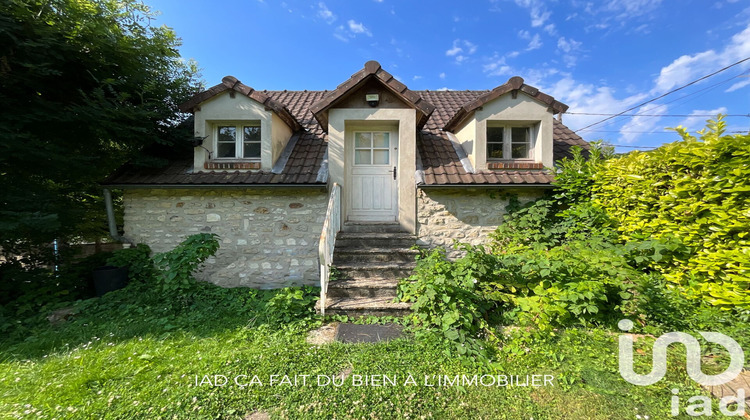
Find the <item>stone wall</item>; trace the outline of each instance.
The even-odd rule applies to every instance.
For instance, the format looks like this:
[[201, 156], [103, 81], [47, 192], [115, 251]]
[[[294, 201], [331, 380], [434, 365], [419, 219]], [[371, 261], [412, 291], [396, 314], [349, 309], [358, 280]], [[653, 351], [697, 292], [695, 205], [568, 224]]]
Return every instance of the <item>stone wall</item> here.
[[172, 249], [188, 235], [206, 232], [219, 234], [221, 247], [215, 256], [207, 261], [204, 268], [196, 277], [226, 287], [278, 288], [293, 285], [319, 285], [317, 249], [327, 205], [327, 193], [322, 190], [298, 189], [140, 189], [124, 191], [125, 236], [135, 242], [148, 244], [155, 253]]
[[468, 188], [444, 189], [419, 189], [417, 196], [418, 206], [418, 245], [428, 247], [444, 247], [452, 259], [462, 254], [451, 247], [455, 240], [474, 245], [485, 243], [489, 240], [489, 235], [501, 224], [511, 197], [516, 197], [522, 204], [542, 197], [543, 191], [539, 189], [516, 190], [488, 188]]

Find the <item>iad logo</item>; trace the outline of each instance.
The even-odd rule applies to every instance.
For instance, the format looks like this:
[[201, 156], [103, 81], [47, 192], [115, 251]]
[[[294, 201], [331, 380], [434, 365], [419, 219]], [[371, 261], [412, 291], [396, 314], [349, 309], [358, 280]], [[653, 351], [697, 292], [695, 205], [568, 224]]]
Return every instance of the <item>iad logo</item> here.
[[[619, 340], [619, 370], [622, 377], [628, 382], [635, 385], [644, 386], [656, 383], [665, 376], [667, 367], [667, 349], [670, 344], [677, 343], [683, 344], [686, 349], [686, 366], [688, 374], [695, 382], [705, 386], [712, 386], [721, 385], [733, 380], [741, 373], [745, 358], [743, 350], [735, 340], [723, 334], [715, 332], [699, 332], [707, 341], [721, 345], [728, 350], [731, 359], [729, 367], [722, 373], [715, 375], [705, 375], [701, 369], [701, 351], [700, 344], [695, 338], [688, 334], [680, 332], [670, 332], [657, 338], [654, 344], [652, 354], [652, 368], [649, 374], [643, 375], [635, 373], [633, 369], [633, 338], [628, 335], [620, 335]], [[722, 398], [720, 402], [720, 411], [726, 415], [744, 415], [745, 395], [741, 388], [736, 398], [731, 396]], [[689, 398], [688, 402], [701, 401], [699, 412], [695, 405], [688, 407], [687, 414], [694, 416], [711, 414], [711, 402], [707, 397], [698, 396]], [[679, 391], [674, 389], [672, 400], [672, 415], [677, 416], [679, 412], [679, 399], [676, 395]], [[618, 322], [618, 327], [623, 331], [630, 331], [633, 327], [632, 321], [625, 319]], [[727, 405], [737, 401], [737, 410], [728, 410]]]

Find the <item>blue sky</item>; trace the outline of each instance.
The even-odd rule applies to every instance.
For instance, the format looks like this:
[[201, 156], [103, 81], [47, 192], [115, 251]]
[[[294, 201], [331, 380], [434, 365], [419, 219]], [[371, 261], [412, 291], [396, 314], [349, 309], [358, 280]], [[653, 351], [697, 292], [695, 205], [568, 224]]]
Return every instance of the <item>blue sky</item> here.
[[[413, 90], [462, 89], [490, 89], [517, 75], [571, 107], [562, 122], [575, 130], [607, 117], [574, 113], [615, 114], [750, 56], [750, 5], [743, 1], [694, 1], [626, 0], [590, 1], [568, 0], [547, 1], [537, 0], [437, 1], [381, 0], [316, 1], [220, 0], [209, 2], [190, 0], [146, 0], [153, 9], [161, 12], [155, 23], [172, 27], [183, 40], [182, 56], [196, 60], [208, 87], [219, 83], [222, 77], [230, 74], [258, 90], [331, 90], [373, 58]], [[746, 115], [727, 118], [730, 132], [750, 130], [750, 60], [660, 100], [634, 110], [629, 114], [688, 115], [619, 117], [578, 133], [588, 140], [602, 139], [621, 146], [620, 152], [677, 140], [676, 134], [663, 128], [682, 125], [693, 131], [705, 126], [705, 114], [721, 113]]]

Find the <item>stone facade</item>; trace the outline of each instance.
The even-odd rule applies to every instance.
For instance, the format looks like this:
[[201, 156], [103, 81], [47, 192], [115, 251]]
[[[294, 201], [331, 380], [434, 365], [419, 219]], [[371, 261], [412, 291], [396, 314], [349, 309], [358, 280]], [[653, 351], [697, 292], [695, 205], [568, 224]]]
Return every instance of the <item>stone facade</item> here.
[[511, 197], [516, 197], [522, 204], [541, 198], [544, 192], [539, 189], [514, 190], [494, 188], [466, 188], [444, 189], [420, 189], [417, 194], [418, 218], [418, 245], [432, 248], [443, 247], [448, 251], [448, 256], [454, 258], [462, 254], [452, 248], [454, 240], [475, 245], [487, 243], [492, 232], [501, 224]]
[[226, 287], [278, 288], [294, 285], [317, 285], [319, 281], [317, 249], [327, 206], [327, 193], [323, 190], [297, 189], [130, 189], [124, 193], [124, 210], [125, 236], [137, 243], [146, 243], [156, 253], [170, 250], [191, 234], [206, 232], [219, 234], [221, 246], [215, 257], [208, 259], [204, 268], [196, 277]]

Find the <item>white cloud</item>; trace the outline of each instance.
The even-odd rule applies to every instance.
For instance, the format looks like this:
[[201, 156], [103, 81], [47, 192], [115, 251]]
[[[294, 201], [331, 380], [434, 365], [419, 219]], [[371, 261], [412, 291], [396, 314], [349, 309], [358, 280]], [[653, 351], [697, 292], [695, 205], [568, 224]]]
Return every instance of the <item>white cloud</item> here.
[[435, 90], [438, 91], [451, 91], [455, 90], [447, 87], [442, 87], [438, 89]]
[[[597, 113], [612, 114], [617, 113], [647, 99], [649, 95], [645, 93], [630, 95], [619, 99], [616, 90], [607, 86], [598, 86], [588, 83], [581, 83], [575, 80], [569, 75], [564, 75], [562, 78], [547, 87], [541, 87], [542, 90], [569, 106], [571, 112], [582, 113]], [[579, 129], [604, 118], [603, 116], [585, 115], [565, 115], [564, 122], [573, 130]], [[596, 132], [584, 131], [579, 134], [586, 139], [592, 140], [601, 137]], [[592, 129], [602, 128], [597, 126]]]
[[[662, 132], [664, 128], [661, 122], [661, 117], [639, 116], [633, 117], [620, 128], [620, 142], [623, 142], [627, 144], [632, 144], [645, 133]], [[647, 105], [636, 110], [636, 113], [648, 113], [649, 111], [653, 112], [654, 106], [652, 105]], [[664, 105], [658, 106], [658, 112], [665, 113], [668, 111], [668, 106]]]
[[535, 34], [532, 36], [529, 31], [525, 30], [521, 30], [518, 32], [518, 36], [520, 39], [529, 41], [526, 51], [536, 50], [542, 46], [541, 38], [539, 34]]
[[554, 24], [549, 24], [543, 27], [544, 31], [550, 35], [551, 36], [556, 36], [557, 34], [557, 32]]
[[567, 39], [564, 37], [559, 37], [557, 44], [558, 49], [563, 52], [563, 61], [567, 67], [574, 67], [577, 61], [578, 57], [577, 53], [582, 45], [582, 42], [576, 41], [573, 39]]
[[[743, 31], [735, 34], [721, 51], [708, 50], [690, 55], [684, 55], [676, 59], [661, 70], [652, 93], [662, 93], [683, 85], [702, 76], [706, 75], [723, 67], [750, 56], [750, 24]], [[750, 62], [746, 62], [737, 67], [741, 69], [750, 68]]]
[[424, 78], [420, 75], [416, 75], [414, 76], [413, 76], [412, 80], [414, 80], [414, 81]]
[[512, 51], [508, 53], [505, 56], [509, 58], [513, 58], [517, 57], [520, 53], [517, 51]]
[[454, 57], [455, 61], [459, 64], [468, 59], [470, 55], [474, 54], [478, 49], [477, 45], [476, 45], [471, 42], [466, 40], [457, 39], [453, 41], [452, 48], [446, 50], [445, 54], [450, 57]]
[[662, 0], [611, 0], [604, 5], [603, 9], [608, 12], [615, 14], [615, 18], [619, 20], [624, 20], [652, 13], [656, 9], [661, 5]]
[[337, 27], [335, 32], [334, 33], [334, 37], [338, 39], [343, 42], [348, 42], [349, 38], [345, 35], [345, 29], [343, 25], [341, 25]]
[[569, 53], [578, 49], [579, 49], [582, 44], [581, 42], [576, 41], [572, 38], [568, 40], [564, 37], [560, 37], [557, 44], [558, 48], [564, 52]]
[[693, 110], [690, 115], [692, 115], [681, 121], [678, 125], [686, 128], [690, 132], [694, 132], [699, 130], [705, 126], [705, 121], [709, 119], [708, 117], [700, 116], [695, 115], [710, 115], [715, 116], [720, 113], [726, 114], [728, 109], [723, 106], [721, 107], [709, 110]]
[[530, 51], [541, 48], [542, 44], [541, 39], [539, 34], [535, 34], [531, 39], [526, 49], [528, 51]]
[[370, 37], [372, 36], [372, 34], [364, 24], [350, 19], [347, 23], [348, 25], [349, 30], [354, 34], [364, 34]]
[[[727, 93], [735, 91], [747, 86], [750, 85], [750, 79], [748, 79], [733, 84], [731, 87], [724, 91]], [[744, 76], [747, 77], [749, 76]]]
[[540, 27], [544, 25], [546, 21], [550, 18], [551, 14], [547, 9], [543, 0], [515, 0], [515, 4], [520, 7], [527, 9], [529, 12], [531, 20], [531, 27]]
[[318, 2], [318, 9], [317, 16], [324, 20], [328, 24], [332, 24], [338, 17], [329, 9], [327, 7], [324, 2]]
[[456, 42], [454, 42], [453, 47], [450, 49], [446, 51], [446, 56], [454, 56], [458, 54], [464, 50], [461, 47], [457, 46]]
[[446, 78], [446, 74], [445, 72], [441, 72], [438, 77], [442, 80], [444, 80]]

